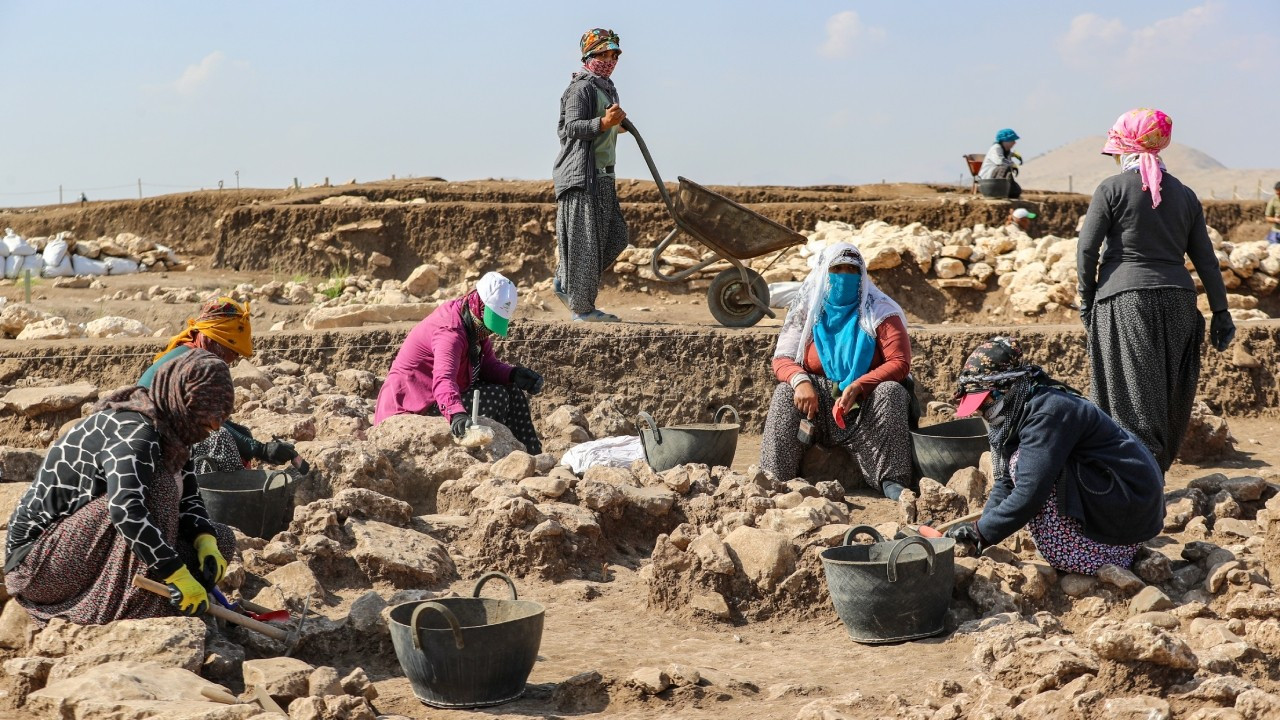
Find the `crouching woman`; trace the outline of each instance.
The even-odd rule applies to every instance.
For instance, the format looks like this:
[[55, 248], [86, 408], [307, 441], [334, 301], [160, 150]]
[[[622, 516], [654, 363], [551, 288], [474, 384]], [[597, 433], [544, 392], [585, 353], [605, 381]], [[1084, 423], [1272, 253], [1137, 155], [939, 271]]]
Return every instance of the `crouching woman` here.
[[[189, 454], [190, 448], [219, 427], [233, 409], [234, 394], [228, 365], [206, 350], [194, 349], [157, 369], [151, 388], [136, 386], [114, 391], [97, 404], [95, 411], [53, 443], [34, 481], [21, 498], [9, 524], [4, 572], [7, 590], [40, 627], [56, 616], [78, 624], [102, 624], [113, 621], [205, 612], [209, 603], [205, 588], [220, 581], [235, 550], [235, 538], [229, 527], [211, 522], [200, 497]], [[131, 586], [134, 575], [140, 573], [169, 585], [170, 599]]]
[[1105, 564], [1130, 567], [1142, 543], [1162, 532], [1164, 517], [1163, 474], [1149, 449], [1094, 404], [1069, 387], [1048, 377], [1040, 367], [1024, 362], [1018, 342], [999, 336], [977, 347], [968, 358], [958, 379], [959, 417], [980, 412], [988, 424], [992, 459], [993, 485], [980, 520], [950, 529], [946, 535], [984, 547], [995, 544], [1027, 526], [1040, 554], [1057, 570], [1093, 575]]

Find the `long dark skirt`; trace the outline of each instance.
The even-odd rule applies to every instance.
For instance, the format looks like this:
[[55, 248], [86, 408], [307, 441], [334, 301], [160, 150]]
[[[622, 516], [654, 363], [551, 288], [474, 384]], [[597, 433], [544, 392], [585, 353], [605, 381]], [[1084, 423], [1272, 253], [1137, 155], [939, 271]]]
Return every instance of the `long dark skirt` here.
[[571, 311], [580, 314], [588, 313], [595, 309], [603, 273], [610, 268], [628, 243], [628, 229], [618, 201], [614, 175], [598, 174], [595, 179], [595, 192], [577, 188], [565, 191], [558, 200], [556, 221], [558, 256], [556, 279], [560, 287], [568, 296]]
[[1093, 400], [1119, 424], [1137, 436], [1155, 456], [1162, 470], [1167, 471], [1175, 459], [1188, 426], [1197, 388], [1205, 321], [1196, 304], [1196, 293], [1184, 289], [1169, 288], [1128, 291], [1098, 302], [1091, 313], [1088, 340], [1091, 367]]
[[[469, 414], [472, 410], [473, 399], [476, 389], [480, 392], [480, 415], [499, 422], [510, 430], [513, 436], [523, 444], [529, 454], [536, 455], [542, 453], [542, 445], [533, 424], [528, 397], [524, 391], [513, 385], [502, 385], [480, 382], [461, 393], [461, 401]], [[438, 406], [432, 406], [427, 414], [440, 415]]]
[[[111, 523], [107, 496], [102, 496], [50, 526], [36, 542], [16, 570], [5, 576], [6, 587], [15, 600], [29, 612], [34, 622], [42, 628], [52, 617], [61, 617], [77, 624], [104, 624], [115, 620], [152, 618], [179, 614], [166, 598], [132, 586], [133, 575], [141, 573], [159, 582], [164, 579], [148, 574], [146, 567]], [[175, 548], [189, 568], [197, 568], [198, 559], [192, 546], [178, 539], [180, 489], [175, 481], [157, 480], [148, 489], [147, 505], [151, 521], [159, 527], [165, 541]], [[213, 523], [219, 551], [229, 560], [235, 557], [236, 546], [233, 532], [228, 526]]]
[[[878, 384], [870, 398], [863, 401], [858, 417], [843, 430], [836, 426], [832, 414], [834, 399], [824, 382], [815, 383], [820, 406], [814, 421], [817, 432], [816, 442], [828, 447], [843, 446], [852, 455], [863, 479], [872, 488], [880, 492], [885, 481], [895, 482], [905, 487], [912, 487], [910, 442], [908, 416], [910, 396], [903, 384], [891, 381]], [[797, 476], [806, 447], [797, 438], [801, 415], [794, 405], [794, 390], [789, 383], [780, 383], [775, 390], [766, 421], [762, 439], [761, 468], [773, 474], [776, 479], [786, 481]]]

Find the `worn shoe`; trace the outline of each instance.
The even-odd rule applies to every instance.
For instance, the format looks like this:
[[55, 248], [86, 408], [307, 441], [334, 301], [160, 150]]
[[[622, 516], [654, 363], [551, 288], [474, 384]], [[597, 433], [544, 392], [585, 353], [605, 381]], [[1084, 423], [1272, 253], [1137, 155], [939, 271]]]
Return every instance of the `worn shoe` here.
[[573, 318], [573, 322], [585, 322], [612, 323], [621, 322], [618, 316], [596, 309], [586, 313], [580, 314], [574, 313]]

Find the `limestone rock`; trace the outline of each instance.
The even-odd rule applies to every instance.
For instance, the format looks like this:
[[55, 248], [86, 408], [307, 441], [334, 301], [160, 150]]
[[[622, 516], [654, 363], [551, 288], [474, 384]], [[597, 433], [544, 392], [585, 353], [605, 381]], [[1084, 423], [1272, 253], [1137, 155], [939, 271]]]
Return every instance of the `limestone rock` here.
[[27, 611], [15, 601], [5, 602], [3, 609], [0, 613], [0, 648], [15, 650], [22, 650], [30, 644], [36, 632], [36, 627]]
[[732, 613], [724, 597], [720, 593], [711, 592], [707, 593], [694, 593], [690, 599], [688, 607], [696, 613], [704, 613], [716, 619], [727, 621], [732, 619]]
[[628, 683], [647, 695], [658, 695], [672, 686], [671, 679], [665, 671], [656, 667], [642, 667], [633, 672], [628, 679]]
[[77, 338], [83, 336], [83, 330], [77, 325], [69, 322], [63, 317], [50, 317], [28, 324], [17, 336], [17, 340], [49, 340]]
[[257, 366], [246, 360], [242, 360], [231, 367], [232, 382], [235, 387], [249, 389], [254, 389], [264, 392], [271, 389], [274, 385], [270, 377]]
[[387, 582], [399, 588], [429, 588], [456, 578], [457, 571], [445, 545], [428, 535], [378, 522], [350, 518], [345, 525], [356, 544], [351, 556], [370, 580]]
[[1102, 619], [1090, 626], [1086, 633], [1091, 648], [1102, 658], [1121, 662], [1130, 661], [1141, 661], [1181, 670], [1195, 670], [1199, 663], [1191, 648], [1181, 638], [1153, 625], [1141, 624], [1121, 624], [1109, 619]]
[[1137, 593], [1130, 602], [1130, 614], [1134, 615], [1142, 613], [1171, 609], [1175, 604], [1156, 586], [1147, 586]]
[[962, 468], [954, 473], [945, 486], [956, 493], [966, 501], [967, 507], [966, 512], [976, 512], [984, 507], [989, 492], [986, 476], [976, 467]]
[[78, 407], [87, 401], [97, 398], [98, 388], [90, 383], [75, 383], [75, 384], [46, 387], [13, 388], [0, 399], [0, 408], [30, 417], [35, 417], [46, 413], [62, 411]]
[[1108, 564], [1101, 567], [1097, 573], [1098, 580], [1111, 585], [1126, 593], [1134, 593], [1144, 587], [1142, 580], [1128, 570], [1115, 565]]
[[201, 619], [190, 617], [164, 617], [142, 620], [123, 620], [101, 625], [77, 625], [58, 618], [52, 619], [33, 641], [30, 654], [58, 658], [50, 672], [50, 682], [77, 675], [90, 667], [118, 661], [146, 662], [198, 672], [205, 658], [205, 625]]
[[[27, 485], [32, 481], [43, 462], [46, 451], [42, 449], [17, 448], [8, 446], [0, 446], [0, 480], [5, 484], [20, 484]], [[7, 504], [0, 507], [0, 525], [6, 524], [12, 513], [15, 504]], [[17, 498], [15, 494], [13, 501], [16, 505]], [[21, 490], [26, 491], [24, 486]]]
[[224, 705], [210, 701], [201, 695], [202, 688], [224, 689], [187, 670], [152, 662], [128, 661], [114, 661], [86, 668], [72, 677], [55, 681], [28, 696], [24, 716], [86, 719], [141, 720], [153, 718], [168, 718], [176, 720], [242, 720], [261, 714], [261, 709], [255, 704]]
[[349, 695], [363, 698], [372, 701], [378, 697], [378, 692], [363, 668], [356, 667], [341, 680], [343, 690]]
[[421, 320], [435, 309], [435, 303], [379, 304], [375, 305], [354, 303], [353, 304], [314, 308], [303, 319], [304, 328], [310, 330], [350, 327], [358, 327], [368, 324], [380, 324]]
[[377, 376], [368, 371], [354, 368], [348, 368], [339, 371], [335, 376], [335, 384], [338, 390], [345, 394], [371, 399], [376, 397], [379, 382]]
[[495, 477], [515, 482], [519, 482], [536, 474], [537, 466], [535, 458], [524, 451], [515, 451], [494, 463], [490, 471]]
[[419, 297], [426, 297], [432, 295], [439, 287], [440, 275], [438, 266], [430, 264], [423, 264], [415, 268], [403, 282], [402, 287], [406, 292]]
[[1142, 695], [1142, 696], [1119, 698], [1109, 698], [1104, 701], [1098, 717], [1102, 720], [1169, 720], [1171, 716], [1170, 705], [1166, 700], [1152, 696]]
[[314, 697], [323, 697], [329, 695], [342, 695], [343, 691], [339, 674], [335, 668], [327, 666], [323, 666], [315, 669], [308, 677], [308, 695]]
[[135, 319], [116, 316], [105, 316], [89, 322], [85, 327], [85, 336], [93, 338], [149, 337], [152, 332], [147, 326]]
[[968, 510], [967, 500], [951, 489], [929, 478], [922, 478], [919, 483], [916, 502], [916, 519], [922, 524], [938, 525], [963, 516]]
[[258, 604], [271, 606], [277, 603], [273, 600], [283, 594], [284, 599], [295, 599], [300, 601], [311, 595], [313, 602], [322, 601], [326, 595], [325, 589], [307, 563], [302, 561], [293, 561], [268, 574], [263, 578], [271, 585], [258, 595], [263, 601]]
[[302, 660], [286, 657], [274, 657], [251, 660], [246, 660], [243, 664], [243, 678], [246, 689], [259, 688], [263, 689], [278, 703], [286, 707], [296, 698], [309, 696], [309, 679], [315, 668]]
[[772, 589], [779, 581], [792, 573], [795, 566], [795, 552], [788, 537], [780, 533], [743, 526], [735, 529], [724, 539], [724, 543], [735, 563], [742, 571], [746, 577], [763, 589]]

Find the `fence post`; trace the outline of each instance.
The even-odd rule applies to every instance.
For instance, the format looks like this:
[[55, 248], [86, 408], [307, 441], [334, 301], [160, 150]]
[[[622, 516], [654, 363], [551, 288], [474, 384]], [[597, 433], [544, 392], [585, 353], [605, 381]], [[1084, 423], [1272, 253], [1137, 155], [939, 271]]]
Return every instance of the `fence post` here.
[[139, 199], [142, 199], [142, 184], [140, 178], [137, 181], [138, 191], [138, 195]]
[[[59, 188], [59, 204], [63, 204], [63, 187], [60, 183]], [[1259, 182], [1259, 188], [1260, 186], [1260, 180]]]
[[30, 305], [31, 301], [31, 271], [29, 268], [24, 271], [24, 292], [25, 302]]

